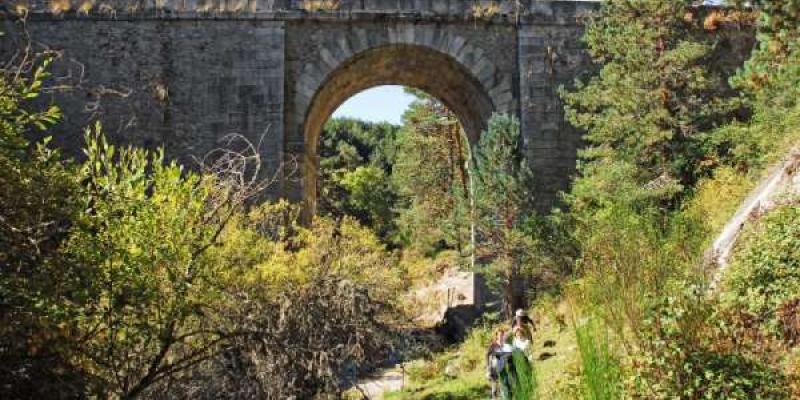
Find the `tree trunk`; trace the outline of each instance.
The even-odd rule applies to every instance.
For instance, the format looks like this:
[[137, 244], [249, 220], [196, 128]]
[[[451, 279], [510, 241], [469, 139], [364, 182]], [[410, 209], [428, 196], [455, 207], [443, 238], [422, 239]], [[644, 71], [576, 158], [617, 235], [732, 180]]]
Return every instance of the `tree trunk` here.
[[516, 310], [519, 309], [525, 309], [527, 306], [527, 301], [525, 293], [524, 283], [520, 274], [518, 262], [516, 260], [512, 262], [504, 287], [504, 312], [507, 319], [512, 319]]

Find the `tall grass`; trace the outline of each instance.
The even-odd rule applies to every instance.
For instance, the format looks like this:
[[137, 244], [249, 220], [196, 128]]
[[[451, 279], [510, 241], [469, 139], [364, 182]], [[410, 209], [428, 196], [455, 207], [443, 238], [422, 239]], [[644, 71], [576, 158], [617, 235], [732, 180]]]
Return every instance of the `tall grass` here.
[[535, 371], [531, 364], [523, 353], [519, 351], [515, 351], [512, 355], [512, 361], [517, 374], [516, 381], [514, 381], [512, 386], [513, 400], [539, 400], [538, 389], [538, 382]]
[[613, 400], [620, 399], [622, 395], [622, 375], [619, 361], [612, 351], [608, 329], [595, 318], [590, 318], [584, 323], [575, 325], [575, 329], [579, 352], [581, 358], [582, 374], [581, 378], [583, 398], [587, 400]]

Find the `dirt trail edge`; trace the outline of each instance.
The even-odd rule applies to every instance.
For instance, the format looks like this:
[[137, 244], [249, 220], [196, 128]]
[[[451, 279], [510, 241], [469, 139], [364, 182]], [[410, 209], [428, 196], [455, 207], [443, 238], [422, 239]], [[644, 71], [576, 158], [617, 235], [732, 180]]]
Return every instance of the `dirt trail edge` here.
[[768, 176], [748, 195], [732, 218], [724, 227], [707, 253], [708, 258], [716, 268], [710, 286], [710, 292], [715, 293], [728, 267], [731, 254], [740, 233], [750, 219], [768, 211], [775, 206], [779, 196], [788, 193], [800, 193], [800, 147], [794, 147], [781, 162], [774, 166]]

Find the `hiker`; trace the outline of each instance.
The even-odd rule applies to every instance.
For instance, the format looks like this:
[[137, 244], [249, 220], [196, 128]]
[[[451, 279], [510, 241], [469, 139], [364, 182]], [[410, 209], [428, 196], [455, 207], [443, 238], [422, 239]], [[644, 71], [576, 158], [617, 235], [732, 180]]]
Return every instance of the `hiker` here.
[[511, 390], [513, 373], [511, 371], [513, 367], [510, 362], [510, 358], [513, 350], [511, 346], [506, 343], [507, 339], [505, 329], [499, 327], [494, 333], [492, 340], [487, 351], [487, 376], [491, 383], [491, 391], [492, 399], [497, 399], [498, 390], [500, 393], [500, 398], [504, 400], [510, 400], [512, 395]]
[[530, 336], [529, 331], [525, 328], [521, 326], [515, 326], [512, 331], [512, 340], [511, 344], [513, 348], [521, 351], [527, 355], [531, 346], [532, 340]]
[[533, 320], [529, 318], [523, 309], [517, 309], [515, 313], [514, 318], [512, 322], [512, 333], [515, 337], [519, 336], [527, 340], [529, 345], [533, 340], [533, 332], [535, 329], [535, 325]]

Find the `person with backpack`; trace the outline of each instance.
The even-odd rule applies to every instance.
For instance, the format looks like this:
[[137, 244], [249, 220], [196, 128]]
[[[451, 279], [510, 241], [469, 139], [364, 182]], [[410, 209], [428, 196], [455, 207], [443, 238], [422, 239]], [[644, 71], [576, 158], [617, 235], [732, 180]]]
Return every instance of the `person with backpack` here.
[[510, 360], [514, 349], [507, 343], [507, 337], [505, 329], [499, 327], [495, 332], [487, 350], [487, 376], [491, 383], [491, 391], [492, 399], [497, 399], [498, 391], [502, 400], [512, 400], [513, 372], [513, 364]]
[[518, 349], [530, 357], [530, 352], [532, 351], [533, 333], [535, 329], [535, 324], [532, 319], [528, 317], [524, 310], [518, 309], [515, 313], [514, 319], [512, 320], [511, 341], [512, 346], [516, 349]]

